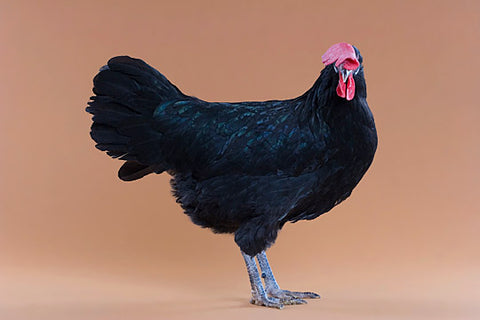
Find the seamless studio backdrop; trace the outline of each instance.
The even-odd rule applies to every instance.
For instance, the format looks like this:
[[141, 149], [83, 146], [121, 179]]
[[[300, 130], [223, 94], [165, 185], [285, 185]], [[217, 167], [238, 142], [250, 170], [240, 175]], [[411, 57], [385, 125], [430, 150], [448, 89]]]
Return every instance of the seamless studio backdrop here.
[[[473, 319], [480, 316], [480, 252], [479, 248], [480, 212], [478, 197], [480, 189], [480, 109], [478, 104], [480, 35], [480, 3], [476, 1], [246, 1], [78, 1], [4, 1], [0, 3], [0, 319], [251, 319], [257, 318], [392, 319]], [[348, 200], [316, 220], [285, 225], [269, 254], [277, 279], [283, 288], [316, 291], [324, 297], [303, 306], [292, 306], [279, 311], [251, 306], [248, 302], [250, 289], [242, 258], [231, 236], [215, 235], [192, 224], [171, 196], [168, 175], [152, 175], [131, 184], [117, 180], [117, 170], [121, 163], [96, 150], [89, 136], [90, 116], [84, 111], [97, 70], [112, 56], [126, 54], [146, 60], [186, 93], [210, 101], [286, 99], [300, 95], [310, 87], [322, 69], [321, 56], [332, 44], [343, 41], [357, 45], [363, 54], [368, 91], [368, 101], [376, 120], [380, 144], [372, 167]]]

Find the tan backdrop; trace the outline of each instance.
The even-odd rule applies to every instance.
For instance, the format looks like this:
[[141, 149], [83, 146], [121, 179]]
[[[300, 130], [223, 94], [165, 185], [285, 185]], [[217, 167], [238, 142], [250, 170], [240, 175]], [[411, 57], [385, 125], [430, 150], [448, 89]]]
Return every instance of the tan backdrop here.
[[[480, 188], [480, 118], [479, 97], [480, 3], [476, 1], [227, 1], [1, 1], [0, 6], [0, 179], [0, 319], [248, 319], [257, 317], [343, 319], [472, 319], [480, 317], [480, 252], [479, 248], [480, 208], [478, 199]], [[283, 99], [299, 95], [310, 87], [323, 67], [320, 57], [330, 45], [342, 41], [354, 43], [364, 55], [369, 98], [379, 133], [379, 149], [371, 169], [348, 201], [316, 220], [286, 226], [269, 254], [277, 279], [284, 288], [318, 291], [324, 299], [278, 312], [248, 305], [249, 285], [242, 258], [231, 236], [213, 234], [190, 223], [170, 194], [168, 175], [150, 176], [134, 183], [122, 183], [115, 175], [120, 163], [97, 151], [89, 136], [90, 116], [84, 112], [96, 70], [112, 56], [126, 54], [147, 60], [187, 93], [211, 101]]]

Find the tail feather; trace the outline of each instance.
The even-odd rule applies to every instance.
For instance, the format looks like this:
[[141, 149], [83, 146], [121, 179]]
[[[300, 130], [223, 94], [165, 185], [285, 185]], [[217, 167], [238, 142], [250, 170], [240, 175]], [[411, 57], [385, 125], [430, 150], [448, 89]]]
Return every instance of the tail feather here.
[[143, 61], [139, 59], [131, 58], [127, 56], [119, 56], [113, 58], [108, 61], [108, 68], [113, 72], [128, 76], [130, 80], [134, 80], [136, 84], [141, 86], [145, 90], [142, 97], [147, 98], [159, 97], [164, 101], [169, 101], [177, 99], [183, 95], [179, 89], [169, 81], [166, 77]]
[[153, 114], [156, 107], [163, 103], [180, 99], [184, 95], [159, 72], [141, 60], [123, 56], [111, 58], [107, 65], [101, 68], [99, 73], [95, 77], [93, 91], [95, 95], [88, 104], [86, 111], [92, 114], [91, 136], [96, 143], [96, 147], [102, 151], [106, 151], [109, 156], [127, 161], [119, 171], [119, 177], [123, 180], [129, 181], [138, 179], [149, 173], [163, 171], [162, 160], [156, 151], [151, 150], [152, 142], [163, 138], [162, 134], [153, 129]]
[[127, 117], [138, 113], [135, 110], [121, 104], [114, 102], [111, 97], [99, 96], [93, 96], [89, 103], [89, 107], [87, 107], [87, 111], [93, 114], [92, 120], [96, 123], [109, 123], [113, 125], [118, 125]]
[[131, 181], [139, 179], [151, 173], [155, 172], [155, 168], [154, 168], [150, 166], [141, 164], [135, 161], [126, 161], [119, 170], [118, 173], [119, 178], [125, 181]]

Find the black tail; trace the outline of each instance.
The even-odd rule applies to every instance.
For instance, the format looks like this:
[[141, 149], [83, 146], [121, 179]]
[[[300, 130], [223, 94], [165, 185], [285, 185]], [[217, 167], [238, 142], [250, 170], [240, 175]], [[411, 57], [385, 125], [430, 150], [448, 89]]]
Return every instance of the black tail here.
[[153, 172], [161, 172], [165, 170], [160, 163], [151, 157], [154, 151], [149, 149], [152, 141], [162, 138], [160, 133], [153, 129], [153, 112], [162, 103], [180, 99], [184, 95], [159, 72], [141, 60], [131, 58], [127, 56], [119, 56], [109, 60], [107, 65], [101, 68], [94, 80], [93, 96], [86, 111], [93, 114], [91, 130], [91, 136], [96, 143], [96, 147], [112, 157], [128, 161], [119, 169], [119, 177], [126, 181], [135, 180]]

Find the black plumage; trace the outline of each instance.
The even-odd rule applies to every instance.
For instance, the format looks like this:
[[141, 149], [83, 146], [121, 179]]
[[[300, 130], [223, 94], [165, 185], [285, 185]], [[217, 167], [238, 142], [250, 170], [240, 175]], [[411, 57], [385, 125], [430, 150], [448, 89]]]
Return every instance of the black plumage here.
[[341, 75], [335, 63], [327, 64], [312, 88], [297, 98], [281, 101], [276, 100], [260, 102], [211, 103], [184, 94], [160, 73], [141, 60], [123, 56], [112, 58], [94, 79], [93, 96], [86, 110], [94, 116], [90, 135], [97, 143], [96, 147], [111, 156], [125, 161], [118, 173], [122, 180], [136, 180], [150, 173], [161, 173], [165, 171], [172, 175], [172, 186], [175, 197], [194, 223], [221, 233], [234, 233], [236, 242], [244, 253], [254, 257], [270, 246], [276, 239], [278, 230], [287, 222], [313, 219], [328, 211], [349, 196], [372, 162], [377, 143], [374, 120], [366, 101], [366, 88], [360, 52], [352, 46], [359, 65], [352, 74], [355, 96], [350, 100], [341, 97], [336, 87]]

